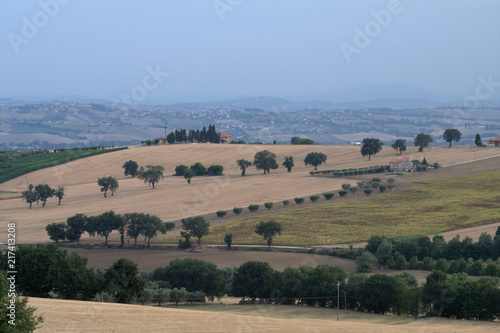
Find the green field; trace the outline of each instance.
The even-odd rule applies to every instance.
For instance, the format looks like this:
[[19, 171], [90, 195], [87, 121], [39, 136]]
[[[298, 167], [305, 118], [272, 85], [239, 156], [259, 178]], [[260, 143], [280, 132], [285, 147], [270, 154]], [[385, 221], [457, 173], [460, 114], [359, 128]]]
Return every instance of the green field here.
[[50, 153], [46, 151], [30, 151], [26, 152], [8, 151], [0, 152], [0, 183], [13, 179], [27, 173], [41, 169], [58, 165], [82, 158], [115, 151], [125, 149], [125, 148], [102, 149], [74, 150], [61, 151]]
[[[292, 245], [303, 246], [358, 242], [367, 240], [373, 235], [398, 236], [429, 234], [498, 222], [500, 218], [500, 170], [477, 175], [430, 181], [419, 187], [395, 192], [380, 196], [347, 202], [330, 204], [234, 221], [211, 227], [209, 236], [202, 238], [205, 243], [223, 244], [224, 234], [233, 233], [233, 244], [265, 244], [264, 240], [254, 233], [255, 225], [262, 220], [266, 221], [273, 219], [283, 224], [283, 234], [274, 238], [273, 245]], [[177, 237], [170, 237], [159, 241], [176, 242]]]

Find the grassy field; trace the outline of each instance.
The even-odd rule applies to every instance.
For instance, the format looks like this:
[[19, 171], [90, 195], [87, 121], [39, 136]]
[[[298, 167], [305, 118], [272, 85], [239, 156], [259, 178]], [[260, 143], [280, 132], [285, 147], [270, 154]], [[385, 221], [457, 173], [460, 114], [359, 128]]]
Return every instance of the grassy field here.
[[70, 151], [63, 151], [51, 153], [45, 152], [36, 153], [26, 152], [14, 152], [10, 151], [0, 152], [0, 183], [2, 183], [15, 178], [34, 171], [63, 164], [71, 161], [91, 156], [115, 151], [124, 149], [122, 148], [116, 148], [114, 149], [95, 149]]
[[37, 308], [36, 313], [44, 315], [44, 322], [37, 332], [166, 332], [174, 333], [189, 332], [284, 332], [292, 333], [315, 332], [347, 332], [351, 333], [380, 332], [388, 333], [415, 332], [498, 332], [498, 323], [490, 322], [451, 320], [440, 318], [426, 318], [418, 319], [403, 317], [368, 314], [354, 311], [340, 311], [340, 321], [336, 321], [336, 310], [332, 309], [278, 305], [248, 305], [224, 304], [225, 300], [221, 300], [223, 304], [209, 304], [193, 306], [161, 307], [48, 299], [30, 298], [30, 304]]
[[[203, 242], [223, 244], [224, 235], [232, 232], [234, 244], [265, 244], [264, 240], [254, 233], [256, 223], [273, 219], [283, 224], [283, 234], [274, 238], [273, 245], [311, 245], [359, 242], [369, 239], [371, 235], [401, 236], [423, 234], [433, 234], [446, 231], [497, 222], [500, 218], [500, 170], [477, 175], [428, 181], [426, 185], [382, 196], [349, 202], [331, 204], [245, 219], [221, 224], [211, 228], [210, 235], [204, 238]], [[174, 242], [179, 238], [171, 238], [167, 240]]]

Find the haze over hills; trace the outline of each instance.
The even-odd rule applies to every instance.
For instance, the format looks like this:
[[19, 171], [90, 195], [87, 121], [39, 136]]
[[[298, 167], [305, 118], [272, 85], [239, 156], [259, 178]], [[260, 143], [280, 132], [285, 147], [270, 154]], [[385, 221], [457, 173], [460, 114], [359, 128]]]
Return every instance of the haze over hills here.
[[[314, 95], [292, 96], [283, 97], [270, 95], [257, 95], [248, 94], [244, 96], [221, 98], [220, 94], [210, 95], [206, 94], [192, 95], [188, 97], [178, 97], [173, 99], [168, 97], [148, 99], [140, 103], [133, 103], [133, 105], [141, 104], [146, 105], [164, 105], [172, 107], [181, 107], [190, 109], [226, 107], [233, 108], [257, 108], [276, 111], [296, 111], [314, 108], [379, 108], [384, 107], [396, 109], [446, 107], [464, 105], [464, 100], [469, 96], [455, 97], [431, 93], [424, 89], [392, 84], [375, 84], [340, 90], [333, 90], [327, 93]], [[114, 98], [106, 99], [95, 98], [77, 94], [71, 95], [56, 95], [52, 96], [40, 95], [31, 95], [15, 97], [0, 98], [0, 103], [9, 104], [50, 101], [54, 100], [84, 103], [111, 104], [119, 103], [118, 99]], [[497, 95], [493, 94], [488, 98], [483, 100], [478, 100], [477, 107], [485, 107], [500, 106], [500, 90]]]

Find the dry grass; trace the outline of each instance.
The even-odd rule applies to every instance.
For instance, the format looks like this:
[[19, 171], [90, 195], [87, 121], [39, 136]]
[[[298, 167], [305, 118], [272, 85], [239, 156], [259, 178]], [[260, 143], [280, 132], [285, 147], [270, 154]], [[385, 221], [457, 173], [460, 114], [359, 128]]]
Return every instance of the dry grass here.
[[349, 311], [340, 311], [341, 321], [337, 322], [334, 310], [328, 309], [288, 306], [242, 305], [216, 305], [184, 306], [164, 308], [145, 306], [31, 298], [29, 303], [37, 308], [37, 314], [44, 315], [44, 324], [37, 332], [202, 332], [283, 332], [291, 333], [308, 332], [329, 332], [338, 331], [355, 333], [375, 332], [394, 333], [407, 332], [497, 332], [499, 323], [462, 321], [432, 318], [415, 320], [411, 318], [375, 315]]
[[210, 235], [204, 240], [209, 243], [224, 244], [224, 236], [229, 233], [233, 234], [234, 244], [265, 244], [264, 240], [254, 233], [256, 224], [263, 220], [267, 221], [272, 219], [282, 224], [284, 231], [272, 241], [275, 245], [302, 245], [350, 243], [368, 240], [372, 235], [397, 236], [404, 236], [422, 234], [426, 235], [456, 229], [494, 223], [500, 220], [500, 198], [498, 190], [500, 186], [500, 170], [483, 174], [447, 179], [433, 180], [426, 185], [378, 197], [306, 208], [282, 213], [277, 213], [225, 223], [211, 228]]
[[[329, 158], [325, 168], [345, 168], [384, 164], [390, 159], [395, 157], [395, 152], [387, 147], [369, 161], [360, 155], [358, 146], [302, 146], [222, 145], [198, 144], [194, 145], [172, 145], [145, 147], [134, 147], [126, 150], [83, 159], [55, 167], [34, 172], [0, 185], [1, 191], [23, 191], [29, 183], [47, 183], [53, 187], [64, 186], [67, 194], [59, 207], [55, 199], [49, 200], [47, 207], [35, 206], [30, 211], [21, 199], [0, 200], [0, 219], [3, 223], [0, 227], [0, 239], [6, 239], [6, 222], [17, 222], [17, 241], [22, 242], [49, 241], [44, 227], [49, 223], [65, 221], [68, 217], [78, 213], [93, 215], [112, 210], [118, 213], [143, 212], [157, 215], [165, 221], [177, 220], [181, 218], [214, 212], [221, 209], [230, 210], [235, 206], [246, 207], [251, 203], [277, 202], [295, 197], [303, 197], [337, 189], [349, 179], [327, 179], [309, 176], [310, 167], [305, 167], [302, 162], [306, 154], [312, 151], [324, 152]], [[173, 174], [175, 166], [182, 163], [188, 165], [201, 161], [204, 165], [219, 164], [225, 166], [225, 177], [196, 177], [189, 186], [182, 177], [167, 177], [153, 190], [137, 179], [125, 178], [121, 166], [129, 159], [137, 161], [140, 165], [159, 164], [164, 165], [167, 175]], [[419, 153], [415, 147], [410, 147], [405, 156], [421, 160], [425, 156], [429, 162], [444, 164], [466, 161], [500, 154], [499, 149], [455, 148], [435, 148]], [[265, 176], [253, 168], [248, 169], [248, 177], [242, 177], [235, 161], [242, 158], [252, 160], [255, 153], [265, 148], [277, 154], [280, 164], [286, 155], [293, 155], [297, 165], [290, 174], [282, 167]], [[96, 183], [97, 178], [108, 175], [119, 178], [120, 188], [114, 197], [103, 198]]]

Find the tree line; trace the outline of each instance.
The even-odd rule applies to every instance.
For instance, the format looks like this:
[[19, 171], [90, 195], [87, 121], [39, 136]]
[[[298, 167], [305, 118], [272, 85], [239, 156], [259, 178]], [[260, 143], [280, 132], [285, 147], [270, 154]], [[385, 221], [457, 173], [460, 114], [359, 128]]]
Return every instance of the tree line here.
[[141, 213], [129, 213], [121, 215], [117, 214], [113, 211], [109, 211], [92, 217], [80, 213], [68, 218], [65, 222], [53, 223], [46, 226], [46, 230], [51, 240], [58, 242], [66, 239], [71, 242], [76, 241], [78, 245], [81, 238], [84, 233], [88, 233], [88, 235], [93, 237], [97, 235], [105, 238], [105, 242], [104, 246], [107, 246], [109, 235], [114, 231], [120, 232], [120, 242], [121, 246], [125, 245], [124, 239], [126, 235], [134, 239], [134, 246], [137, 246], [137, 240], [140, 235], [144, 236], [144, 242], [149, 248], [151, 238], [156, 237], [158, 232], [164, 234], [175, 227], [175, 223], [171, 222], [163, 222], [158, 216]]
[[373, 270], [375, 264], [394, 269], [414, 269], [431, 270], [436, 269], [450, 274], [457, 273], [464, 273], [474, 276], [493, 276], [500, 277], [500, 265], [494, 262], [500, 257], [500, 227], [494, 237], [486, 233], [482, 233], [477, 242], [473, 242], [469, 236], [460, 241], [460, 235], [456, 236], [447, 243], [441, 235], [434, 236], [432, 240], [427, 236], [420, 235], [418, 236], [396, 237], [372, 236], [368, 242], [364, 252], [357, 259], [358, 270], [366, 272]]

